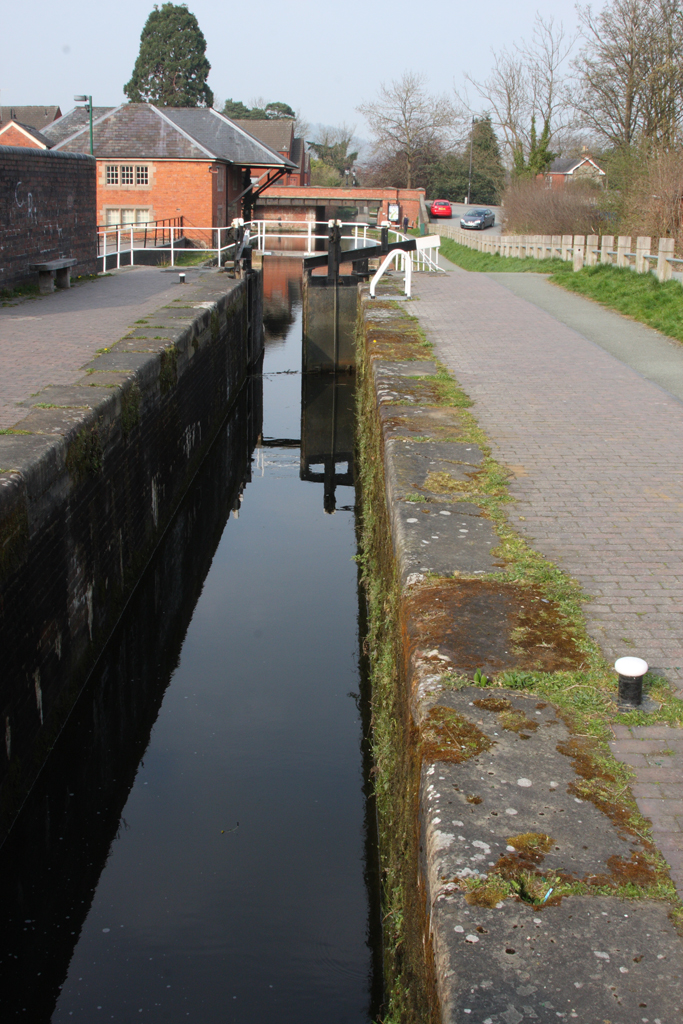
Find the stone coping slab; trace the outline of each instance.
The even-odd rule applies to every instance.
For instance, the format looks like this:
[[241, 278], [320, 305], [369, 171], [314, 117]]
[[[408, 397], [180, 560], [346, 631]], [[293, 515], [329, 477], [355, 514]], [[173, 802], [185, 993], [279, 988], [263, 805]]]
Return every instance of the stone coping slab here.
[[440, 993], [443, 1024], [548, 1024], [560, 1021], [576, 1021], [582, 1024], [673, 1024], [683, 1013], [683, 976], [680, 969], [681, 941], [667, 917], [666, 905], [605, 897], [575, 897], [542, 911], [522, 903], [511, 903], [502, 910], [467, 905], [462, 894], [441, 896], [435, 929], [437, 942], [436, 965], [443, 982]]
[[500, 543], [491, 522], [485, 518], [478, 507], [470, 503], [412, 502], [398, 499], [391, 502], [391, 513], [395, 553], [403, 581], [413, 583], [430, 573], [442, 576], [483, 574], [496, 571], [501, 564], [490, 552]]

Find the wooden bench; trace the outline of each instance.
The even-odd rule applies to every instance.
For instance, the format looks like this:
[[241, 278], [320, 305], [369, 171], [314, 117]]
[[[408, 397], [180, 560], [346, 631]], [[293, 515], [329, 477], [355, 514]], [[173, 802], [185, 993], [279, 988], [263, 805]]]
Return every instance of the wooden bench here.
[[29, 264], [29, 271], [38, 271], [40, 294], [49, 294], [55, 291], [55, 286], [60, 289], [70, 288], [70, 268], [77, 264], [77, 258], [60, 258], [44, 262]]

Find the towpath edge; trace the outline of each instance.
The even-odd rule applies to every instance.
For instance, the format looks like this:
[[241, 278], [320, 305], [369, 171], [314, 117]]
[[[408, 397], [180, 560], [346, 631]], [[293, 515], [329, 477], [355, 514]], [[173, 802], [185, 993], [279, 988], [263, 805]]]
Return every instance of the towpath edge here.
[[[359, 341], [363, 577], [369, 604], [368, 654], [373, 688], [373, 736], [383, 878], [388, 1017], [393, 1021], [470, 1021], [487, 1024], [564, 1018], [630, 1024], [635, 1020], [674, 1020], [683, 1006], [678, 901], [665, 864], [629, 792], [627, 775], [589, 736], [578, 734], [568, 711], [529, 691], [528, 678], [552, 680], [582, 671], [587, 653], [572, 642], [559, 608], [538, 588], [511, 580], [495, 522], [474, 496], [477, 478], [491, 471], [489, 448], [466, 412], [468, 401], [434, 360], [416, 321], [387, 294], [382, 302], [361, 298]], [[487, 676], [508, 682], [508, 689], [489, 688]], [[520, 693], [509, 685], [516, 675], [527, 680]]]

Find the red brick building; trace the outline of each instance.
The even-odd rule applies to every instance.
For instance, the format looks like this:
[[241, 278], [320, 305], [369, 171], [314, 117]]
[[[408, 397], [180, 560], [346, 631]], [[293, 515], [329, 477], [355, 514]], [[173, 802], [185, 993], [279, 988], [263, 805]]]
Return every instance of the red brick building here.
[[257, 202], [255, 216], [259, 218], [288, 221], [301, 220], [324, 221], [331, 218], [356, 216], [380, 223], [386, 220], [402, 225], [403, 217], [407, 216], [411, 227], [417, 226], [421, 219], [421, 201], [424, 207], [425, 189], [417, 189], [309, 186], [304, 188], [282, 185], [278, 183], [263, 191]]
[[11, 120], [0, 126], [0, 146], [9, 146], [40, 149], [50, 149], [51, 145], [48, 139], [38, 131], [30, 126]]
[[[205, 228], [229, 225], [234, 217], [240, 216], [245, 192], [252, 191], [250, 181], [254, 167], [261, 169], [266, 178], [262, 186], [295, 169], [295, 165], [220, 113], [210, 108], [159, 108], [151, 104], [130, 104], [110, 108], [93, 108], [93, 148], [97, 163], [97, 220], [100, 225], [139, 225], [182, 217], [184, 226]], [[88, 116], [84, 108], [77, 108], [43, 130], [57, 152], [90, 153]]]
[[578, 181], [592, 181], [600, 185], [604, 185], [606, 178], [606, 173], [587, 153], [579, 157], [571, 158], [559, 158], [553, 161], [549, 169], [544, 176], [538, 178], [544, 178], [548, 188], [557, 189], [562, 189], [568, 184]]
[[56, 105], [52, 106], [38, 106], [0, 107], [0, 146], [16, 146], [40, 149], [51, 149], [51, 142], [41, 134], [43, 128], [61, 116], [61, 109]]

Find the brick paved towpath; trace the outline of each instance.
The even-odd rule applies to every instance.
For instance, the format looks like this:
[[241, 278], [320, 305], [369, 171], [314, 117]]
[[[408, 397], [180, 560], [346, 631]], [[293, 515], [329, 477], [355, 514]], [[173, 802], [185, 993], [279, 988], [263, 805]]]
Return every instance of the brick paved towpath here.
[[[179, 296], [178, 274], [160, 272], [158, 268], [137, 267], [76, 285], [72, 288], [0, 308], [0, 429], [10, 427], [27, 413], [16, 405], [50, 384], [72, 384], [83, 375], [82, 366], [93, 358], [97, 350], [117, 341], [127, 333], [137, 319], [145, 317]], [[187, 273], [188, 285], [197, 274]]]
[[[547, 282], [526, 287], [543, 295], [543, 303], [530, 302], [490, 276], [453, 269], [443, 276], [420, 275], [414, 290], [420, 300], [410, 305], [442, 359], [475, 403], [473, 413], [491, 441], [495, 456], [514, 473], [510, 489], [517, 502], [511, 512], [512, 522], [534, 547], [578, 579], [591, 598], [585, 608], [589, 630], [610, 660], [622, 655], [640, 655], [683, 696], [683, 400], [663, 386], [661, 367], [649, 380], [641, 346], [666, 347], [674, 381], [683, 374], [683, 350], [659, 336], [574, 295], [570, 318], [563, 293]], [[679, 890], [683, 890], [683, 730], [617, 727], [613, 751], [637, 770], [635, 793], [641, 809], [653, 822], [659, 845], [668, 858]], [[612, 341], [627, 330], [633, 342], [635, 327], [640, 333], [638, 362], [625, 351], [618, 359]], [[560, 321], [563, 315], [576, 325], [600, 323], [600, 329], [586, 326], [583, 333]]]

